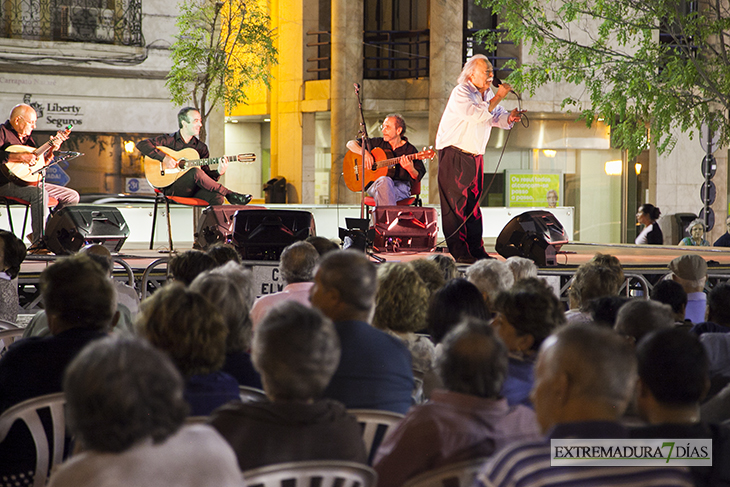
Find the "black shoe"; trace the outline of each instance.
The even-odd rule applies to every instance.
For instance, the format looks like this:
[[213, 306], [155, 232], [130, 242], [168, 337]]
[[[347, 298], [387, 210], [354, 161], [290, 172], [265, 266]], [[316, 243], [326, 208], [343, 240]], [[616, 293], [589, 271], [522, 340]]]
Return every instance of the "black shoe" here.
[[229, 202], [234, 205], [246, 205], [252, 200], [252, 196], [249, 194], [243, 194], [232, 192], [225, 197]]
[[476, 263], [477, 259], [469, 255], [470, 256], [465, 256], [459, 257], [456, 259], [456, 263], [459, 264], [471, 264]]

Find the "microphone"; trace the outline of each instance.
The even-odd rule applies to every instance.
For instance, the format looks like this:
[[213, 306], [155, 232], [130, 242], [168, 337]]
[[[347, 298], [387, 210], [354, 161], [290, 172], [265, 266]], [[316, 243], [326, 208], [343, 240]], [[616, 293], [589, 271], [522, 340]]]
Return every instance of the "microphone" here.
[[[495, 74], [493, 77], [492, 83], [494, 87], [499, 88], [503, 83]], [[521, 98], [519, 94], [514, 91], [515, 90], [510, 89], [510, 92], [516, 96], [520, 101], [522, 99]]]
[[360, 84], [356, 83], [354, 83], [355, 92], [358, 93], [359, 93], [361, 87]]
[[82, 153], [73, 151], [56, 151], [55, 154], [57, 155], [68, 156], [77, 157], [85, 154]]

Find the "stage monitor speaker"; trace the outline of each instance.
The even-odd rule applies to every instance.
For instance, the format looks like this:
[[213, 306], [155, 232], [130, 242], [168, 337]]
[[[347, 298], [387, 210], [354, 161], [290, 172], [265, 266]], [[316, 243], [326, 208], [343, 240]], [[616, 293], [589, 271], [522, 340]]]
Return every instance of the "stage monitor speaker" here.
[[84, 246], [90, 244], [101, 244], [112, 252], [118, 252], [124, 244], [130, 233], [129, 228], [118, 208], [94, 205], [79, 205], [65, 207], [53, 214], [46, 225], [45, 240], [48, 247], [55, 255], [67, 255], [77, 252]]
[[513, 256], [518, 256], [531, 259], [539, 266], [553, 266], [557, 264], [555, 257], [561, 246], [569, 241], [562, 225], [551, 212], [543, 211], [528, 211], [513, 218], [503, 229], [496, 240], [495, 249], [500, 255], [506, 258]]
[[375, 208], [372, 218], [372, 222], [375, 232], [373, 240], [373, 248], [377, 251], [397, 251], [403, 249], [414, 251], [430, 251], [435, 245], [438, 230], [436, 209], [427, 207], [387, 206], [380, 206]]
[[244, 205], [213, 205], [203, 209], [194, 237], [195, 241], [201, 249], [206, 250], [211, 246], [217, 243], [230, 243], [232, 238], [235, 213], [239, 210], [247, 211], [257, 209], [266, 209], [262, 206]]
[[281, 253], [288, 245], [305, 239], [316, 234], [315, 224], [313, 216], [310, 212], [298, 210], [284, 210], [251, 209], [243, 211], [237, 211], [234, 217], [234, 227], [232, 242], [244, 260], [279, 260]]

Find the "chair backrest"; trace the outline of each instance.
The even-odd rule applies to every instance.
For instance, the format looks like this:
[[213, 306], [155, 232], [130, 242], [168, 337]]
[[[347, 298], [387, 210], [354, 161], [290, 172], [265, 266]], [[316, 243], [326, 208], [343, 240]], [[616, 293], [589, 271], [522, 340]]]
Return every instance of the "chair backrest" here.
[[0, 319], [0, 330], [9, 330], [21, 328], [18, 325], [10, 321]]
[[253, 387], [243, 385], [239, 385], [239, 394], [242, 402], [267, 402], [268, 399], [264, 390]]
[[328, 460], [292, 462], [270, 465], [246, 471], [243, 474], [247, 487], [282, 487], [285, 483], [289, 487], [309, 487], [314, 484], [313, 479], [319, 479], [317, 486], [322, 487], [372, 487], [376, 485], [377, 474], [372, 468], [356, 462]]
[[488, 459], [484, 457], [447, 465], [438, 469], [428, 471], [410, 479], [404, 483], [402, 487], [471, 487], [480, 469]]
[[13, 343], [17, 340], [22, 338], [25, 329], [19, 328], [14, 329], [0, 330], [0, 354], [4, 353], [5, 350]]
[[[64, 393], [55, 393], [27, 400], [13, 406], [0, 415], [0, 442], [4, 441], [11, 427], [16, 420], [24, 421], [33, 438], [36, 452], [36, 463], [33, 487], [45, 487], [49, 465], [56, 465], [62, 463], [64, 455], [65, 429], [65, 418], [64, 414], [65, 398]], [[38, 411], [45, 408], [49, 408], [52, 422], [53, 444], [49, 451], [49, 441]]]
[[369, 465], [372, 465], [376, 451], [391, 429], [401, 421], [404, 416], [398, 413], [388, 411], [361, 409], [349, 409], [348, 413], [355, 416], [362, 429], [364, 443]]

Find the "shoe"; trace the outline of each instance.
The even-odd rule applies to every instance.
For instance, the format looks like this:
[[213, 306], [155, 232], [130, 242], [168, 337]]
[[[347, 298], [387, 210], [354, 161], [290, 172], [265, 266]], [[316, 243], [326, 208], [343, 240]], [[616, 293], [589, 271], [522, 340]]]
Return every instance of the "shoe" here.
[[472, 264], [476, 262], [477, 260], [476, 258], [469, 255], [470, 256], [465, 256], [459, 257], [456, 259], [456, 263], [459, 264]]
[[225, 197], [229, 202], [234, 205], [246, 205], [252, 200], [252, 196], [249, 194], [244, 194], [232, 192]]

